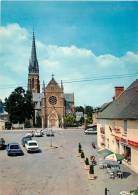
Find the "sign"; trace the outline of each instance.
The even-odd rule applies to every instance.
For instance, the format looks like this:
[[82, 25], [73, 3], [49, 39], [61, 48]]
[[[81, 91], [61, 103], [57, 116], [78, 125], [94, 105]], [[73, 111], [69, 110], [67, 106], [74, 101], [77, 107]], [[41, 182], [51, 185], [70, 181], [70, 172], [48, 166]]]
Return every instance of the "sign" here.
[[138, 148], [138, 142], [133, 141], [129, 140], [128, 139], [128, 144], [137, 148]]

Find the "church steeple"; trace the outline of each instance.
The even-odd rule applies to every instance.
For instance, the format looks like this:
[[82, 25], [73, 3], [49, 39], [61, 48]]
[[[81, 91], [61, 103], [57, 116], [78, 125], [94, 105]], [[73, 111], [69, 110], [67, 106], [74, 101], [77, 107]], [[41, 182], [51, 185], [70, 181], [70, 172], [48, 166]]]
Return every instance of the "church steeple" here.
[[35, 36], [33, 31], [32, 47], [31, 53], [31, 57], [29, 63], [29, 73], [39, 73], [39, 67], [37, 57], [36, 51]]
[[31, 53], [31, 57], [29, 61], [29, 65], [28, 72], [29, 70], [28, 79], [28, 90], [32, 92], [33, 93], [40, 93], [40, 89], [39, 74], [39, 67], [37, 57], [36, 51], [35, 36], [33, 31], [32, 46]]

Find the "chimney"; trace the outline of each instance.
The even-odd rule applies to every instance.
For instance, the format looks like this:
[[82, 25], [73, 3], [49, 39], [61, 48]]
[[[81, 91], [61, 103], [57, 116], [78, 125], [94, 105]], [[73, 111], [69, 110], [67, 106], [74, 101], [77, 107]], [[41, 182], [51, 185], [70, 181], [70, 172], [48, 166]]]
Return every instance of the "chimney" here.
[[115, 89], [115, 99], [121, 95], [124, 90], [124, 86], [116, 86]]

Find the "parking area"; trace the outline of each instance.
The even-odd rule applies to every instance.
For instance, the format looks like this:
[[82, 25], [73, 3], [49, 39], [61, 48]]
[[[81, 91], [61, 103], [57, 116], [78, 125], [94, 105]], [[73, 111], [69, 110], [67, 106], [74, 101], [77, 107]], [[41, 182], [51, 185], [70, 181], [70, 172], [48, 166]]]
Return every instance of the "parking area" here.
[[[24, 156], [11, 157], [7, 156], [6, 150], [0, 150], [0, 195], [43, 195], [85, 195], [83, 194], [92, 195], [104, 195], [104, 188], [107, 187], [110, 191], [107, 193], [110, 195], [118, 195], [120, 191], [125, 190], [129, 190], [137, 188], [138, 175], [132, 172], [122, 165], [122, 167], [128, 174], [125, 178], [121, 179], [117, 178], [113, 180], [109, 178], [105, 170], [100, 170], [98, 164], [95, 168], [95, 174], [98, 178], [95, 180], [88, 180], [88, 171], [84, 169], [84, 164], [80, 162], [80, 158], [77, 157], [78, 147], [78, 143], [80, 142], [86, 156], [95, 155], [97, 160], [99, 157], [97, 153], [97, 149], [93, 149], [91, 144], [94, 142], [96, 143], [96, 135], [84, 135], [83, 130], [79, 129], [68, 129], [64, 130], [55, 130], [55, 136], [51, 138], [46, 136], [42, 137], [36, 137], [32, 139], [37, 140], [41, 151], [40, 153], [27, 153], [25, 149], [21, 146], [24, 152]], [[7, 143], [12, 142], [16, 142], [21, 143], [21, 139], [25, 133], [24, 131], [4, 131], [6, 132], [0, 131], [0, 137], [3, 137]], [[50, 147], [52, 142], [52, 147]]]

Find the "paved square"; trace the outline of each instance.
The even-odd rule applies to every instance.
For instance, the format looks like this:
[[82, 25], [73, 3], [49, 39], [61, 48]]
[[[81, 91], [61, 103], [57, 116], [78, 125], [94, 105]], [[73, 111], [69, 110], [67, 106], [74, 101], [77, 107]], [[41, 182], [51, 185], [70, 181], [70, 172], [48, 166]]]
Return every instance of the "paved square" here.
[[[57, 147], [50, 148], [51, 138], [46, 136], [38, 138], [32, 138], [37, 140], [39, 145], [42, 152], [38, 153], [28, 154], [22, 146], [25, 156], [11, 157], [7, 156], [6, 150], [0, 150], [0, 195], [86, 195], [104, 195], [104, 188], [106, 187], [110, 190], [108, 194], [113, 195], [118, 195], [120, 191], [124, 190], [128, 190], [128, 191], [137, 187], [138, 175], [132, 172], [122, 165], [122, 169], [127, 173], [128, 171], [131, 175], [126, 175], [126, 178], [122, 179], [117, 178], [113, 180], [114, 179], [109, 179], [108, 175], [105, 170], [100, 170], [97, 164], [95, 168], [95, 174], [98, 178], [95, 180], [88, 180], [88, 171], [84, 169], [84, 164], [80, 162], [80, 158], [77, 155], [78, 147], [78, 143], [81, 142], [84, 152], [86, 156], [95, 155], [98, 160], [97, 150], [92, 148], [91, 143], [96, 140], [96, 135], [84, 135], [83, 130], [79, 129], [78, 130], [74, 129], [69, 129], [65, 130], [55, 130], [55, 137], [52, 138], [52, 144]], [[21, 139], [25, 132], [16, 132], [6, 131], [4, 132], [0, 131], [0, 137], [3, 137], [6, 141], [6, 143], [11, 142], [17, 142], [21, 143]]]

